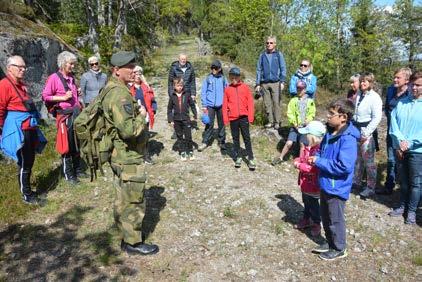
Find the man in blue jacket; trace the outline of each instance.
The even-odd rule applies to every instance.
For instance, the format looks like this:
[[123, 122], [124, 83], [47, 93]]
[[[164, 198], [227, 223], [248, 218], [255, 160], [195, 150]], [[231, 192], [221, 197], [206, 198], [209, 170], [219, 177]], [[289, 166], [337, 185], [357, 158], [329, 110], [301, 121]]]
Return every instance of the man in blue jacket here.
[[201, 90], [201, 98], [203, 115], [209, 115], [209, 122], [206, 126], [203, 136], [202, 144], [199, 146], [198, 151], [202, 151], [207, 148], [207, 146], [211, 144], [213, 138], [215, 117], [217, 117], [218, 129], [218, 143], [222, 151], [225, 150], [225, 129], [223, 120], [222, 107], [224, 91], [228, 84], [226, 79], [223, 74], [221, 62], [218, 60], [214, 60], [211, 65], [211, 73], [204, 79]]
[[269, 36], [266, 41], [266, 50], [260, 54], [257, 64], [256, 73], [256, 85], [255, 89], [258, 93], [262, 88], [264, 91], [264, 95], [263, 99], [268, 120], [268, 123], [264, 126], [268, 128], [273, 127], [278, 130], [281, 120], [281, 110], [280, 106], [281, 102], [281, 91], [285, 88], [286, 74], [286, 66], [283, 54], [276, 49], [276, 36]]
[[352, 102], [346, 99], [341, 99], [330, 104], [328, 108], [327, 118], [328, 128], [328, 132], [324, 137], [322, 141], [319, 155], [310, 157], [307, 162], [316, 166], [319, 170], [319, 183], [321, 191], [320, 200], [320, 211], [327, 242], [322, 244], [312, 251], [320, 253], [319, 257], [324, 260], [332, 260], [347, 256], [346, 247], [346, 228], [344, 214], [345, 204], [349, 197], [353, 180], [355, 163], [357, 158], [357, 143], [360, 138], [360, 133], [351, 123], [354, 111], [354, 106]]

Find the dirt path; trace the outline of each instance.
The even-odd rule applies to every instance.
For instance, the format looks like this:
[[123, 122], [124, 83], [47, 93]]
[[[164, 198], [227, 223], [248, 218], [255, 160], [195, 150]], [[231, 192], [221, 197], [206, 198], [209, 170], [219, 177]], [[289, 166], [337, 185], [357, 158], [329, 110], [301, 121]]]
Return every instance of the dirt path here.
[[[177, 46], [159, 50], [150, 67], [155, 70], [155, 76], [148, 79], [155, 89], [159, 107], [152, 145], [156, 164], [148, 167], [149, 183], [148, 200], [150, 240], [160, 246], [160, 253], [150, 257], [131, 257], [121, 254], [112, 218], [113, 187], [110, 172], [96, 183], [86, 183], [78, 188], [71, 188], [62, 182], [48, 194], [49, 205], [38, 209], [21, 223], [3, 227], [0, 231], [0, 278], [7, 280], [93, 280], [154, 281], [287, 280], [363, 280], [393, 280], [416, 281], [422, 279], [421, 254], [422, 244], [421, 223], [414, 227], [405, 226], [402, 219], [390, 219], [386, 214], [393, 201], [388, 197], [377, 197], [373, 200], [362, 201], [353, 194], [347, 205], [348, 244], [349, 256], [343, 260], [326, 264], [309, 252], [321, 238], [315, 238], [292, 228], [302, 215], [301, 193], [297, 186], [297, 174], [288, 162], [276, 168], [269, 165], [276, 143], [271, 133], [255, 127], [252, 131], [254, 151], [258, 167], [253, 173], [245, 166], [236, 170], [230, 157], [222, 155], [215, 144], [202, 153], [195, 152], [195, 161], [181, 162], [176, 152], [171, 150], [174, 142], [170, 137], [172, 132], [166, 121], [167, 87], [167, 68], [180, 52], [185, 52], [197, 68], [200, 78], [197, 82], [199, 88], [211, 58], [196, 58], [194, 41], [190, 39], [180, 42]], [[194, 134], [194, 141], [200, 144], [202, 128]], [[247, 74], [246, 81], [253, 81], [253, 75]], [[229, 144], [232, 139], [227, 129]]]

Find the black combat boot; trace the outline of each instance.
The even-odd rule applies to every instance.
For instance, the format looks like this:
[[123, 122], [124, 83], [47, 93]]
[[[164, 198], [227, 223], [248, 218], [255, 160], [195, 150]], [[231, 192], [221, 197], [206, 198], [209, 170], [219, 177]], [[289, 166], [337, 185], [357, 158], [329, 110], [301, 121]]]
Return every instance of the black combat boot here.
[[74, 172], [75, 171], [77, 179], [78, 178], [88, 178], [89, 176], [85, 171], [85, 165], [83, 161], [79, 155], [72, 157], [73, 167]]
[[141, 242], [131, 245], [122, 240], [121, 243], [121, 250], [124, 251], [129, 254], [140, 255], [151, 255], [156, 253], [159, 251], [159, 247], [157, 245], [153, 244], [146, 244], [142, 242]]
[[69, 182], [70, 184], [75, 185], [79, 184], [79, 179], [78, 181], [74, 168], [73, 170], [73, 166], [72, 157], [64, 157], [62, 158], [63, 162], [63, 171], [65, 179], [65, 180]]

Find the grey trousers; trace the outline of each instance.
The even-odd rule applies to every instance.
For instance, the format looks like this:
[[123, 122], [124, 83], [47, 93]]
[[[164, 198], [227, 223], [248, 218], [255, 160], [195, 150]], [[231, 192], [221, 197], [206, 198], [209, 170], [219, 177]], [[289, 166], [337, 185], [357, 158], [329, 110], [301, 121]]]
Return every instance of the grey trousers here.
[[263, 98], [266, 112], [269, 123], [280, 123], [281, 121], [281, 106], [280, 108], [281, 100], [281, 90], [279, 81], [274, 83], [264, 83], [260, 85], [264, 89], [265, 93]]

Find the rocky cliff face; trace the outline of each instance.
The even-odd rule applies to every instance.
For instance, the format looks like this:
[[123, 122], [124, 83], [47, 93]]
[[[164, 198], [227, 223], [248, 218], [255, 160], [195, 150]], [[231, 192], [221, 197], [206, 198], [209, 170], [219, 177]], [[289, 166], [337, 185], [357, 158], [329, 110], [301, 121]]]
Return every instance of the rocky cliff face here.
[[3, 78], [6, 72], [6, 61], [9, 56], [14, 55], [19, 55], [23, 57], [28, 68], [25, 79], [30, 94], [37, 103], [44, 118], [46, 117], [46, 112], [42, 104], [40, 96], [46, 80], [49, 75], [57, 70], [57, 55], [64, 50], [68, 50], [75, 53], [77, 51], [66, 44], [45, 26], [33, 22], [18, 16], [0, 13], [0, 79]]

